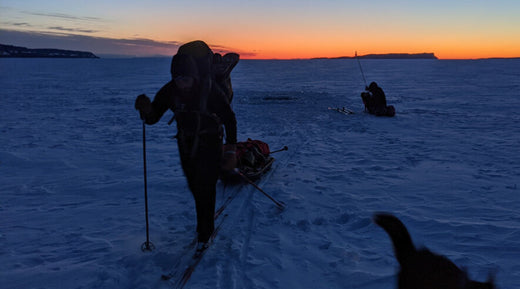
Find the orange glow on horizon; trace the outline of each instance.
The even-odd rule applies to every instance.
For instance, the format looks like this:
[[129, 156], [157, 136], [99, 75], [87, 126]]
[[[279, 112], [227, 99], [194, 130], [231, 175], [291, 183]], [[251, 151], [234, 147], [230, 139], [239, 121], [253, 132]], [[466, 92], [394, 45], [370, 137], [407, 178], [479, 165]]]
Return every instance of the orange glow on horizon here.
[[240, 54], [242, 59], [254, 59], [259, 60], [266, 59], [276, 59], [280, 60], [301, 59], [324, 58], [354, 57], [357, 50], [357, 55], [360, 56], [371, 54], [381, 54], [404, 53], [414, 54], [427, 53], [432, 53], [439, 59], [474, 59], [497, 58], [520, 58], [520, 52], [517, 52], [512, 49], [508, 51], [482, 50], [467, 51], [452, 49], [440, 49], [436, 50], [432, 49], [426, 50], [410, 50], [402, 49], [398, 50], [392, 49], [387, 50], [382, 48], [377, 50], [361, 49], [349, 49], [330, 51], [308, 50], [309, 51], [288, 50], [277, 50], [273, 49], [267, 50], [257, 49], [248, 51], [247, 49], [235, 49]]
[[247, 40], [241, 41], [229, 41], [230, 45], [221, 45], [240, 54], [242, 59], [306, 59], [323, 57], [327, 58], [344, 57], [354, 57], [357, 50], [358, 55], [400, 53], [433, 53], [439, 59], [471, 59], [494, 58], [520, 58], [520, 39], [510, 39], [507, 44], [497, 39], [443, 39], [433, 37], [423, 43], [419, 43], [395, 37], [393, 41], [384, 41], [378, 42], [356, 34], [356, 40], [349, 41], [348, 38], [317, 41], [313, 38], [303, 39], [296, 38], [279, 40], [274, 38], [258, 40], [248, 43]]
[[[244, 59], [295, 59], [350, 57], [357, 51], [359, 55], [398, 53], [434, 53], [438, 59], [515, 58], [520, 56], [520, 40], [518, 36], [520, 2], [511, 0], [490, 2], [482, 1], [474, 5], [452, 1], [433, 5], [419, 1], [360, 1], [353, 5], [348, 1], [279, 1], [271, 3], [257, 2], [239, 3], [235, 1], [162, 1], [160, 6], [138, 1], [130, 1], [123, 11], [112, 1], [100, 1], [95, 5], [78, 5], [71, 2], [50, 0], [46, 1], [12, 1], [0, 10], [0, 16], [4, 25], [0, 28], [0, 39], [5, 43], [35, 48], [40, 45], [77, 50], [87, 50], [97, 54], [138, 57], [169, 56], [175, 54], [179, 45], [194, 40], [203, 40], [217, 52], [237, 52]], [[60, 7], [59, 13], [52, 7]]]

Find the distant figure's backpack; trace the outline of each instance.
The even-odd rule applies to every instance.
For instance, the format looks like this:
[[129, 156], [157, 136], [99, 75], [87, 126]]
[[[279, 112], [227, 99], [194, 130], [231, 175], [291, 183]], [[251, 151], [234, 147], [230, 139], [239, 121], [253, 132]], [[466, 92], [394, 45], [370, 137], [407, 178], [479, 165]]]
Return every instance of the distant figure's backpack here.
[[371, 114], [378, 116], [384, 116], [393, 117], [395, 114], [395, 107], [391, 105], [389, 106], [376, 104], [373, 97], [372, 96], [369, 92], [362, 92], [361, 95], [362, 100], [365, 107], [365, 111], [367, 111]]

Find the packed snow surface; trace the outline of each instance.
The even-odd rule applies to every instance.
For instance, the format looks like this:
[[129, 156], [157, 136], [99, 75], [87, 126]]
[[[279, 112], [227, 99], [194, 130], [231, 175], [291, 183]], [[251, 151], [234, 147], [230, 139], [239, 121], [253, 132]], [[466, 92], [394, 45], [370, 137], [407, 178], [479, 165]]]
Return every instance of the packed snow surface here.
[[[226, 219], [213, 244], [193, 274], [185, 288], [361, 288], [395, 288], [397, 264], [388, 235], [370, 220], [376, 211], [392, 212], [406, 224], [415, 243], [448, 257], [474, 279], [484, 281], [492, 272], [499, 288], [520, 288], [520, 60], [360, 60], [367, 82], [376, 81], [386, 92], [388, 104], [396, 106], [395, 118], [377, 117], [364, 113], [360, 95], [365, 85], [356, 59], [322, 60], [267, 61], [241, 60], [232, 74], [239, 140], [258, 139], [267, 142], [273, 151], [288, 145], [289, 151], [276, 153], [273, 168], [257, 184], [277, 200], [288, 204], [283, 212], [251, 185], [218, 185], [217, 206], [231, 193], [239, 192], [226, 211]], [[166, 124], [173, 114], [168, 111], [158, 124], [146, 127], [147, 164], [150, 241], [156, 246], [152, 252], [140, 251], [146, 236], [143, 175], [142, 124], [133, 106], [137, 94], [145, 93], [151, 97], [169, 80], [170, 58], [142, 59], [0, 59], [0, 284], [4, 288], [172, 288], [171, 283], [161, 280], [161, 274], [181, 269], [174, 266], [195, 236], [195, 206], [179, 164], [174, 125]], [[343, 106], [356, 112], [348, 116], [326, 108]]]

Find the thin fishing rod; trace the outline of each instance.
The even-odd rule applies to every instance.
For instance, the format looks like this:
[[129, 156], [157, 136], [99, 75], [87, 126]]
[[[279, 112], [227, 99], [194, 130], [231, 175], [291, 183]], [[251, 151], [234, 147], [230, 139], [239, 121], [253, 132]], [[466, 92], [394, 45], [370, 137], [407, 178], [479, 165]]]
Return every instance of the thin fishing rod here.
[[356, 60], [357, 59], [360, 70], [365, 84], [365, 87], [367, 87], [367, 84], [365, 76], [361, 66], [360, 61], [357, 55], [357, 50], [355, 53]]
[[145, 123], [143, 120], [142, 124], [143, 140], [143, 157], [144, 179], [144, 187], [145, 207], [146, 229], [146, 242], [142, 244], [141, 249], [143, 251], [151, 251], [155, 248], [153, 244], [149, 241], [149, 230], [148, 209], [147, 187], [147, 176], [146, 155], [146, 138], [145, 127]]

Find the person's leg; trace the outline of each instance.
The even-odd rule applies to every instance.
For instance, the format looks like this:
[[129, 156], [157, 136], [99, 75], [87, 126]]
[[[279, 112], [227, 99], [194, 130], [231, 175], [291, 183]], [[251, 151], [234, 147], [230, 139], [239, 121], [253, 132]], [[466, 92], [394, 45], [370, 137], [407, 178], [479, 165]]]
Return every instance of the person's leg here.
[[189, 187], [194, 197], [197, 215], [197, 229], [199, 242], [207, 242], [214, 230], [214, 216], [216, 196], [216, 184], [218, 180], [221, 151], [221, 147], [220, 138], [216, 137], [203, 136], [200, 140], [197, 152], [192, 158], [190, 154], [186, 153], [181, 157], [184, 171], [185, 172]]
[[206, 185], [194, 185], [192, 191], [194, 196], [197, 214], [197, 222], [198, 242], [207, 242], [214, 230], [214, 216], [215, 206], [216, 186]]

